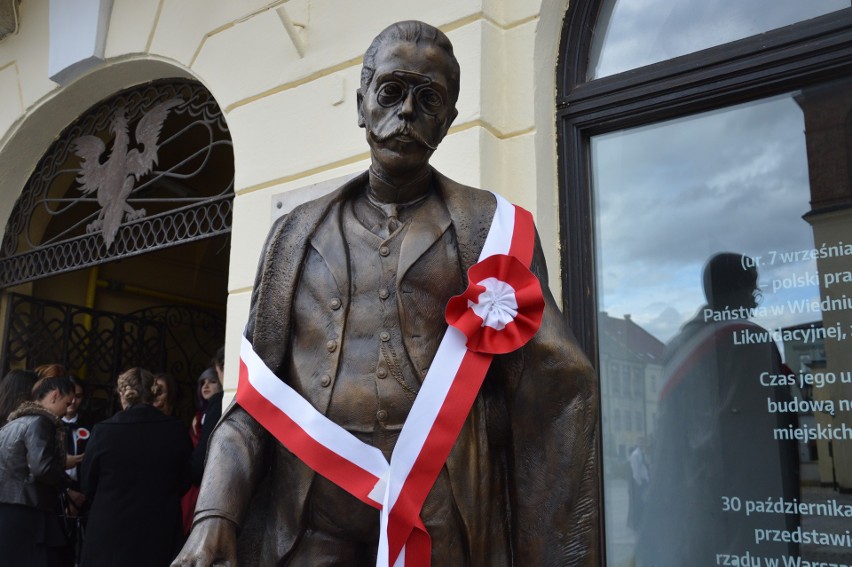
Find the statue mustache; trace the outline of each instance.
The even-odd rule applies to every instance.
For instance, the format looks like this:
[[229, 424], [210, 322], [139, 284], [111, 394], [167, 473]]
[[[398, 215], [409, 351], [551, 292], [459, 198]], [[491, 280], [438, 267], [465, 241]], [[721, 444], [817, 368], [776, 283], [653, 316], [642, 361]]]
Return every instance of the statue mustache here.
[[423, 136], [414, 129], [405, 124], [395, 127], [390, 133], [379, 133], [371, 129], [371, 136], [378, 142], [383, 143], [393, 138], [400, 136], [406, 136], [433, 151], [437, 150], [437, 144], [434, 145], [425, 140]]

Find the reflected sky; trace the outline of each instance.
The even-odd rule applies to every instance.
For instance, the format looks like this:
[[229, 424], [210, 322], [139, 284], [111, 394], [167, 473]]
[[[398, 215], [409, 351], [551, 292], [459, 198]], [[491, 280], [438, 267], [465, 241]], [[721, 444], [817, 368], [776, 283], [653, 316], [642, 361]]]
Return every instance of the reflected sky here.
[[[705, 303], [701, 285], [702, 268], [711, 255], [723, 251], [768, 257], [768, 252], [808, 249], [814, 245], [811, 227], [800, 217], [811, 209], [803, 114], [791, 95], [787, 95], [656, 125], [599, 136], [592, 139], [593, 181], [596, 198], [599, 308], [620, 319], [626, 314], [664, 343]], [[760, 284], [770, 285], [773, 280], [816, 268], [814, 261], [760, 267]], [[763, 306], [783, 304], [789, 299], [818, 298], [817, 286], [775, 293], [765, 288]], [[784, 314], [754, 320], [768, 329], [819, 319], [819, 314], [798, 315]]]
[[589, 64], [590, 78], [598, 78], [701, 50], [850, 7], [850, 0], [605, 0], [597, 27], [602, 33], [595, 38]]

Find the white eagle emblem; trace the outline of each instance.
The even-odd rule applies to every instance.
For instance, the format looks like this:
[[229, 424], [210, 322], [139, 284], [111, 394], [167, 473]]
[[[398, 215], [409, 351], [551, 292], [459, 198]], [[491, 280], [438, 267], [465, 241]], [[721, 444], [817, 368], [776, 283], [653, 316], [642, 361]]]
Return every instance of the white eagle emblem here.
[[138, 147], [130, 148], [126, 110], [123, 106], [116, 110], [109, 128], [114, 137], [112, 149], [107, 160], [101, 164], [101, 157], [107, 147], [100, 137], [89, 135], [81, 136], [72, 141], [72, 150], [81, 158], [80, 173], [76, 179], [82, 192], [87, 195], [95, 192], [100, 209], [97, 219], [85, 226], [88, 234], [100, 230], [107, 248], [111, 247], [118, 229], [125, 217], [128, 222], [146, 216], [146, 209], [134, 209], [126, 202], [137, 181], [152, 170], [158, 160], [158, 139], [169, 110], [183, 102], [181, 98], [172, 98], [154, 106], [138, 121], [135, 131], [135, 141]]

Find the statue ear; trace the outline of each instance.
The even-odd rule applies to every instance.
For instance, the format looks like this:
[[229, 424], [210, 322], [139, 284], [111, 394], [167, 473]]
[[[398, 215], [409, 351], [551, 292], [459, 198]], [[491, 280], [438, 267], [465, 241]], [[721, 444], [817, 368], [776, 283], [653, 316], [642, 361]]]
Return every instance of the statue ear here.
[[357, 108], [358, 116], [358, 126], [362, 128], [366, 128], [366, 124], [362, 107], [363, 100], [364, 96], [360, 87], [356, 91]]
[[442, 139], [447, 133], [455, 119], [458, 115], [458, 110], [454, 107], [448, 115], [444, 126], [443, 131]]

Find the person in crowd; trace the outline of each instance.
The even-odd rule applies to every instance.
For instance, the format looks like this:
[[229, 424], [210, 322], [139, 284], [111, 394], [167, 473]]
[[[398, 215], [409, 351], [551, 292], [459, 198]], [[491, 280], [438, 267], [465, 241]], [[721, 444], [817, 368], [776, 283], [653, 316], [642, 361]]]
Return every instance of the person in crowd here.
[[83, 383], [79, 378], [69, 375], [69, 379], [74, 386], [74, 395], [62, 420], [66, 425], [66, 461], [67, 467], [66, 472], [72, 481], [78, 481], [78, 466], [82, 461], [85, 449], [90, 433], [90, 426], [81, 418], [80, 407], [84, 398], [85, 388]]
[[166, 415], [152, 406], [160, 389], [152, 372], [139, 368], [133, 368], [118, 376], [117, 387], [123, 411], [94, 426], [82, 465], [80, 477], [81, 487], [89, 503], [89, 514], [81, 561], [81, 567], [96, 567], [120, 565], [124, 567], [166, 567], [177, 553], [183, 540], [181, 524], [180, 497], [190, 485], [189, 462], [192, 446], [184, 424], [179, 418]]
[[213, 367], [205, 371], [199, 379], [199, 388], [205, 409], [200, 421], [200, 433], [198, 443], [193, 451], [192, 460], [193, 485], [200, 485], [203, 474], [208, 443], [211, 434], [222, 413], [223, 388], [222, 381], [224, 362], [224, 348], [220, 348], [213, 360]]
[[32, 401], [24, 401], [10, 414], [8, 423], [0, 429], [0, 561], [4, 565], [34, 567], [56, 567], [61, 565], [66, 540], [60, 519], [60, 490], [64, 488], [66, 478], [65, 473], [64, 425], [61, 420], [73, 398], [73, 384], [66, 376], [39, 379], [32, 388]]
[[67, 370], [64, 365], [57, 363], [48, 363], [37, 366], [34, 370], [39, 378], [51, 377], [67, 376], [68, 374]]
[[[199, 377], [197, 383], [197, 410], [192, 422], [189, 433], [193, 444], [193, 468], [201, 436], [202, 424], [205, 420], [205, 414], [209, 404], [209, 400], [215, 396], [215, 384], [220, 381], [214, 365], [204, 370]], [[196, 502], [198, 495], [198, 485], [193, 476], [193, 484], [184, 495], [181, 503], [183, 519], [184, 533], [188, 534], [191, 527]], [[204, 453], [199, 453], [200, 465], [203, 471]]]
[[16, 369], [10, 371], [0, 382], [0, 426], [5, 425], [10, 414], [22, 403], [29, 400], [33, 387], [38, 379], [38, 375], [32, 371], [21, 369]]
[[637, 529], [641, 522], [643, 508], [646, 496], [645, 492], [650, 479], [649, 472], [645, 450], [645, 443], [641, 438], [637, 444], [631, 452], [628, 460], [630, 469], [629, 486], [629, 503], [627, 523], [633, 530]]
[[68, 377], [74, 386], [74, 395], [64, 415], [61, 419], [65, 425], [66, 469], [69, 485], [65, 493], [66, 497], [64, 501], [66, 520], [66, 534], [69, 539], [67, 548], [66, 565], [72, 566], [77, 564], [82, 544], [82, 534], [83, 510], [85, 503], [85, 498], [79, 488], [79, 466], [82, 461], [87, 443], [90, 436], [91, 427], [82, 417], [80, 410], [85, 394], [85, 384], [78, 378], [70, 374]]
[[161, 411], [168, 416], [174, 416], [176, 413], [176, 406], [178, 390], [176, 382], [173, 376], [167, 373], [160, 373], [155, 375], [155, 380], [161, 390], [154, 401], [153, 406]]

